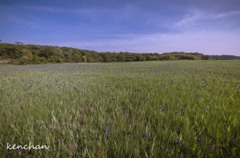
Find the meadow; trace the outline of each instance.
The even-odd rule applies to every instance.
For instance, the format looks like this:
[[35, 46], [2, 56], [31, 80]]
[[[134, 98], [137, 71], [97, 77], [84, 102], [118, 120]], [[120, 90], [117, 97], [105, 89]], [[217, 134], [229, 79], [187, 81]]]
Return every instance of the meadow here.
[[[240, 157], [240, 61], [166, 61], [111, 63], [74, 63], [35, 65], [0, 65], [0, 157], [90, 157], [94, 158], [111, 157], [125, 158], [130, 157], [226, 157]], [[44, 144], [49, 146], [49, 150], [7, 150], [7, 143], [14, 144]]]

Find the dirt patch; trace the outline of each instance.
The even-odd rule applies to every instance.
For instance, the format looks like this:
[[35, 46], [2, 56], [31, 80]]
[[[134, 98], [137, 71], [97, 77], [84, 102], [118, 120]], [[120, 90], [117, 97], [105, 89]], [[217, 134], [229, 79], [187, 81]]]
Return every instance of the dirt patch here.
[[11, 61], [7, 59], [0, 59], [0, 64], [9, 64]]

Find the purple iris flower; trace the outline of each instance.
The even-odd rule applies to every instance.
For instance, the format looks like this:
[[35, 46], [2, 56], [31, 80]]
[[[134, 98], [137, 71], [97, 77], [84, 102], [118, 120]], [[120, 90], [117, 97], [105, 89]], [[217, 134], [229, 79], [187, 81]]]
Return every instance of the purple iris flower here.
[[199, 137], [195, 140], [200, 143], [201, 141], [201, 137]]
[[16, 154], [19, 155], [20, 153], [20, 149], [18, 149], [20, 148], [16, 149]]
[[106, 128], [105, 133], [106, 134], [110, 133], [109, 132], [109, 128]]
[[143, 133], [142, 135], [142, 139], [143, 137], [145, 140], [146, 136], [146, 133]]

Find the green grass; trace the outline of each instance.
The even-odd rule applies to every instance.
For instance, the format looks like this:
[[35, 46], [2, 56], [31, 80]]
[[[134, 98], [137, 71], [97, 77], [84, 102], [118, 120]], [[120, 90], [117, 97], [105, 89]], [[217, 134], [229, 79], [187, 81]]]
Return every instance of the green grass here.
[[[22, 66], [6, 65], [0, 66], [0, 156], [8, 157], [100, 157], [172, 157], [240, 157], [240, 61], [164, 61], [162, 62], [152, 62], [77, 64], [29, 65]], [[21, 150], [18, 154], [13, 150], [6, 150], [7, 144], [29, 144], [29, 141], [33, 144], [45, 144], [49, 146], [49, 150]]]

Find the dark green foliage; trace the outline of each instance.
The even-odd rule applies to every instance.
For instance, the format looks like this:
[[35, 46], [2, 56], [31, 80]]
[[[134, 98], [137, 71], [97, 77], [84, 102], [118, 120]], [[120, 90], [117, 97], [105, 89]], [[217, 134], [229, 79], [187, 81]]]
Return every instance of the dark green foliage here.
[[30, 45], [18, 44], [20, 43], [15, 44], [11, 44], [1, 43], [0, 46], [0, 59], [9, 59], [13, 61], [12, 63], [23, 64], [32, 64], [51, 63], [74, 62], [122, 62], [143, 61], [166, 60], [206, 60], [211, 57], [204, 55], [200, 53], [196, 53], [174, 52], [161, 54], [155, 53], [142, 53], [144, 54], [136, 53], [122, 52], [118, 53], [114, 52], [102, 52], [100, 53], [95, 51], [83, 50], [74, 48], [64, 47], [50, 46]]
[[240, 57], [239, 56], [227, 55], [210, 55], [212, 56], [207, 56], [208, 59], [219, 60], [240, 60]]
[[46, 58], [37, 56], [34, 56], [33, 59], [33, 63], [38, 64], [47, 63], [47, 62]]

